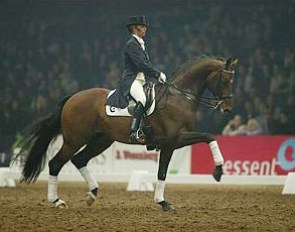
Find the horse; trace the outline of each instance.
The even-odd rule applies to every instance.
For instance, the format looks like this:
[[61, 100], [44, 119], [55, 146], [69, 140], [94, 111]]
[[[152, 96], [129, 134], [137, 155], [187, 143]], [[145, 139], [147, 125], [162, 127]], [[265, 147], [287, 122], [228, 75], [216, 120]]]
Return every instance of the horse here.
[[[21, 144], [20, 151], [15, 158], [21, 157], [25, 159], [22, 171], [21, 182], [31, 183], [36, 181], [46, 162], [46, 152], [50, 142], [60, 134], [64, 137], [62, 146], [55, 156], [49, 161], [48, 196], [48, 201], [58, 208], [68, 208], [66, 202], [59, 198], [57, 189], [58, 183], [57, 177], [63, 166], [70, 160], [79, 171], [87, 183], [89, 188], [85, 200], [88, 205], [92, 205], [98, 197], [99, 185], [87, 168], [87, 164], [90, 159], [98, 155], [111, 146], [114, 141], [130, 144], [129, 138], [131, 117], [111, 117], [106, 114], [106, 99], [111, 90], [103, 88], [91, 88], [76, 93], [62, 100], [55, 111], [40, 119], [27, 128], [27, 132]], [[179, 67], [167, 83], [155, 83], [155, 96], [156, 105], [153, 113], [145, 118], [153, 130], [153, 138], [160, 152], [156, 185], [154, 195], [154, 201], [164, 211], [171, 211], [175, 209], [173, 205], [164, 199], [165, 181], [169, 163], [174, 150], [186, 146], [205, 141], [210, 147], [215, 165], [212, 175], [219, 182], [223, 173], [222, 168], [224, 161], [216, 139], [211, 134], [194, 131], [195, 115], [200, 104], [204, 105], [223, 112], [231, 112], [233, 105], [233, 89], [234, 75], [238, 60], [234, 58], [199, 57], [190, 60]], [[203, 96], [206, 89], [214, 96], [210, 97]]]

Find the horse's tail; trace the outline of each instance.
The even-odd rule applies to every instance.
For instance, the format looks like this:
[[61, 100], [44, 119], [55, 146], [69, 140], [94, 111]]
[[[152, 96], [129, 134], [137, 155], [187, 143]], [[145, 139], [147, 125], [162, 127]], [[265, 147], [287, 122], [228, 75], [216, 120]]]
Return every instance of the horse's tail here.
[[46, 161], [46, 152], [49, 145], [52, 139], [56, 137], [60, 133], [61, 127], [61, 113], [64, 105], [68, 100], [72, 96], [68, 96], [60, 102], [56, 111], [42, 118], [30, 126], [26, 131], [24, 139], [19, 143], [21, 150], [16, 156], [14, 161], [20, 156], [24, 156], [26, 157], [23, 168], [21, 182], [25, 182], [29, 183], [33, 181], [34, 183], [38, 177], [40, 173], [44, 168]]

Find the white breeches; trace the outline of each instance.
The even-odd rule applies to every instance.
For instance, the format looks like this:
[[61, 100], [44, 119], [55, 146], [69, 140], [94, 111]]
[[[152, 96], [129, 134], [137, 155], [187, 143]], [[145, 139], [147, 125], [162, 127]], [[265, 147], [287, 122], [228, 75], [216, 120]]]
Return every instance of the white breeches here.
[[130, 94], [138, 103], [138, 101], [142, 103], [144, 107], [146, 103], [146, 98], [143, 87], [144, 82], [141, 80], [135, 79], [131, 86], [130, 90]]

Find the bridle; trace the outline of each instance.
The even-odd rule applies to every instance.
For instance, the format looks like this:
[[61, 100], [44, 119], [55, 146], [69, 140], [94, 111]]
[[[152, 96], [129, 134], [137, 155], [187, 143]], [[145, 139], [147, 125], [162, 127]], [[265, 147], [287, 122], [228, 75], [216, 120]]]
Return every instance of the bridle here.
[[232, 77], [235, 73], [235, 71], [233, 70], [228, 70], [224, 68], [223, 68], [219, 70], [214, 78], [218, 78], [216, 77], [219, 73], [220, 79], [219, 77], [217, 81], [217, 85], [216, 87], [217, 93], [216, 95], [220, 100], [231, 99], [233, 98], [233, 94], [232, 93], [228, 95], [223, 95], [222, 92], [222, 78], [220, 74], [222, 73], [226, 73], [232, 75]]
[[189, 100], [208, 108], [216, 110], [220, 110], [219, 109], [224, 100], [233, 98], [233, 94], [225, 95], [222, 94], [222, 73], [225, 73], [233, 75], [235, 74], [235, 70], [227, 70], [226, 67], [222, 67], [221, 69], [217, 71], [215, 75], [211, 78], [213, 79], [218, 78], [217, 82], [216, 87], [217, 90], [215, 95], [212, 97], [208, 97], [194, 94], [177, 86], [174, 84], [166, 82], [165, 85], [166, 85], [180, 92], [185, 97]]

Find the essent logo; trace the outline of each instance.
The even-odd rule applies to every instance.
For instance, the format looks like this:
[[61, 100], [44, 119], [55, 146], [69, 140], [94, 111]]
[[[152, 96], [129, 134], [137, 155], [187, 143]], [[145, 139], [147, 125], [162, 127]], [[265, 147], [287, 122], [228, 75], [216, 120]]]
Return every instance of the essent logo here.
[[[295, 169], [295, 138], [292, 138], [288, 139], [282, 143], [278, 150], [277, 157], [278, 162], [282, 169], [288, 171], [293, 169], [294, 167]], [[289, 157], [289, 155], [291, 152], [291, 157]]]

